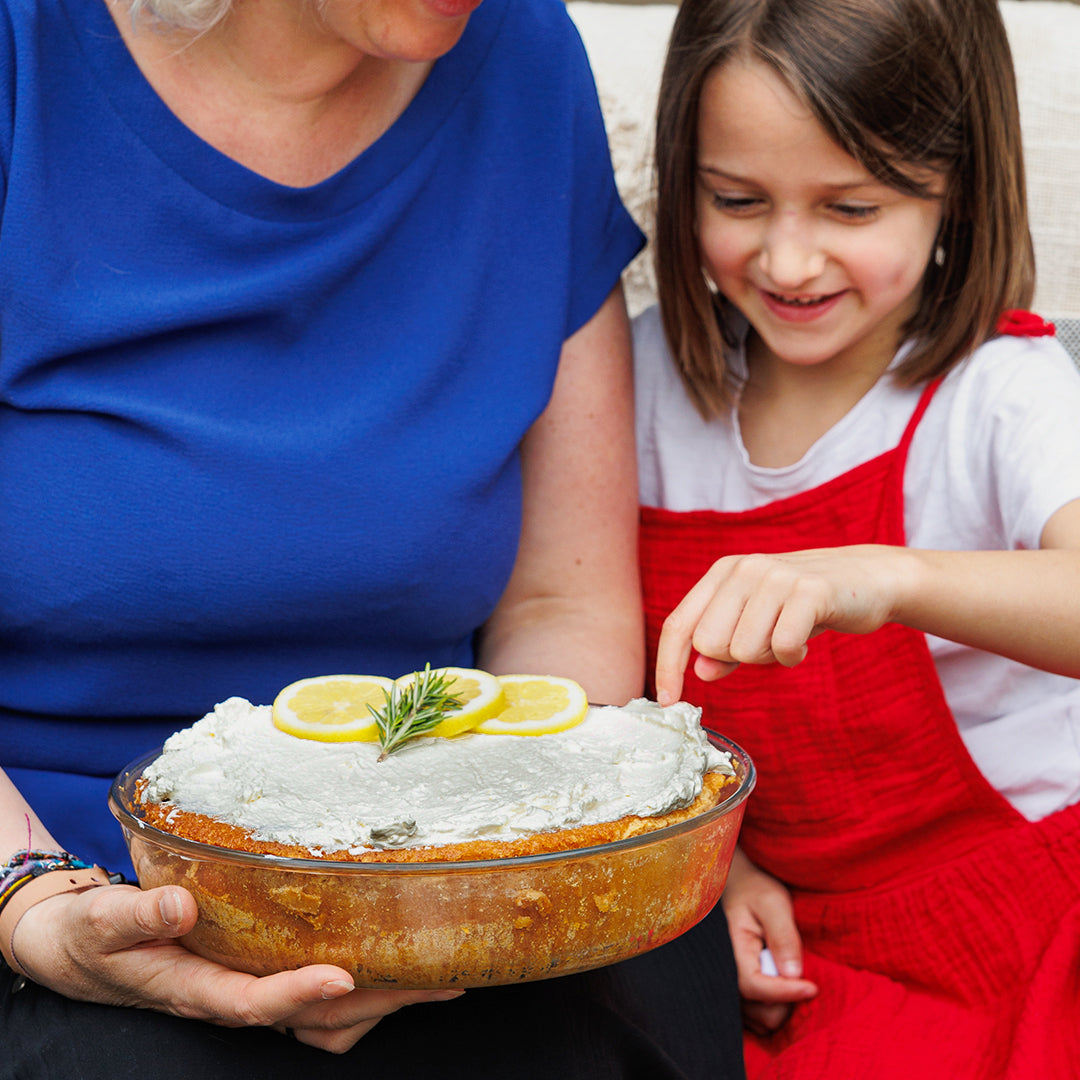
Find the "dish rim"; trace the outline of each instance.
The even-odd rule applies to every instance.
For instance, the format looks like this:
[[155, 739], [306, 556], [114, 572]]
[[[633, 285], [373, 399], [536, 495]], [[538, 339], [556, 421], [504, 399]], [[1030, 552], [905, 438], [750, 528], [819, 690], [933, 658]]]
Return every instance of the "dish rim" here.
[[742, 747], [718, 733], [704, 729], [711, 744], [720, 751], [730, 753], [744, 771], [738, 786], [729, 796], [710, 809], [689, 819], [635, 836], [591, 846], [538, 854], [483, 860], [415, 862], [367, 862], [291, 857], [235, 850], [192, 840], [166, 832], [142, 820], [131, 807], [131, 795], [135, 780], [164, 749], [161, 745], [133, 760], [118, 773], [111, 783], [108, 799], [109, 809], [125, 830], [183, 858], [232, 864], [238, 866], [313, 874], [362, 875], [422, 875], [520, 869], [600, 855], [611, 855], [661, 842], [700, 828], [727, 814], [746, 801], [755, 786], [757, 777], [754, 762]]

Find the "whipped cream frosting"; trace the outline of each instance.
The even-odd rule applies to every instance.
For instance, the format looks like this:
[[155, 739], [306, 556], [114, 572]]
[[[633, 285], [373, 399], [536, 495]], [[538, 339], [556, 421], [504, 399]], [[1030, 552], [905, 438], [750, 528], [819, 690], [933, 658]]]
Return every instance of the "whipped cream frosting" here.
[[466, 734], [450, 739], [424, 737], [413, 740], [380, 762], [377, 743], [315, 741], [294, 737], [274, 727], [271, 708], [231, 697], [198, 722], [167, 739], [162, 754], [146, 770], [144, 799], [208, 815], [251, 831], [259, 839], [306, 846], [314, 855], [343, 850], [358, 853], [375, 848], [438, 845], [475, 840], [509, 840], [534, 833], [616, 820], [627, 815], [656, 816], [687, 805], [699, 794], [705, 771], [719, 770], [734, 776], [730, 756], [712, 747], [700, 725], [701, 710], [684, 702], [664, 708], [640, 698], [623, 707], [591, 707], [583, 723], [566, 731], [540, 736]]

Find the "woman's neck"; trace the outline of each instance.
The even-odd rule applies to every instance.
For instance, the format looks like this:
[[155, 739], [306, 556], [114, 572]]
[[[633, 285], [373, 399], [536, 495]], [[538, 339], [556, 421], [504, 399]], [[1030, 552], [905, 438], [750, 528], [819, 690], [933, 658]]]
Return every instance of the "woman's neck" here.
[[412, 62], [371, 55], [320, 24], [315, 5], [286, 0], [241, 0], [223, 21], [202, 34], [161, 28], [145, 18], [133, 26], [125, 7], [109, 4], [118, 28], [142, 74], [172, 112], [198, 136], [226, 156], [269, 179], [295, 188], [315, 184], [339, 171], [382, 136], [403, 113], [429, 73], [431, 62]]

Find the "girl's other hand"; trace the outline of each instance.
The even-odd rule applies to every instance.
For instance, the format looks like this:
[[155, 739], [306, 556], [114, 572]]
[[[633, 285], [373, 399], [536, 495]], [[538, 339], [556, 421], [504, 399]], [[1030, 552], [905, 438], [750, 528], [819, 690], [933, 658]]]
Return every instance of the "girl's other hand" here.
[[[751, 1032], [766, 1035], [779, 1029], [789, 1018], [796, 1004], [814, 997], [817, 992], [816, 984], [802, 978], [802, 957], [801, 940], [793, 918], [791, 899], [788, 890], [778, 881], [756, 867], [737, 849], [722, 901], [729, 926], [737, 968], [739, 989], [743, 1002], [743, 1023]], [[763, 948], [769, 948], [779, 974], [768, 974], [763, 971], [761, 961]]]
[[349, 973], [332, 965], [314, 965], [261, 978], [232, 970], [193, 954], [176, 940], [192, 929], [198, 916], [194, 897], [181, 887], [167, 886], [143, 892], [133, 886], [113, 885], [53, 896], [28, 909], [17, 925], [12, 944], [18, 961], [35, 981], [72, 999], [146, 1008], [229, 1027], [271, 1026], [282, 1032], [288, 1029], [299, 1041], [340, 1054], [350, 1048], [384, 1016], [414, 1002], [446, 1000], [460, 995], [460, 991], [404, 991], [355, 989]]
[[662, 705], [677, 701], [692, 650], [699, 654], [693, 668], [698, 677], [708, 682], [729, 673], [741, 663], [795, 665], [805, 657], [809, 640], [826, 628], [859, 634], [874, 631], [892, 618], [906, 563], [904, 549], [872, 545], [810, 550], [773, 555], [753, 554], [726, 557], [716, 562], [666, 619], [660, 636], [656, 670], [657, 697]]

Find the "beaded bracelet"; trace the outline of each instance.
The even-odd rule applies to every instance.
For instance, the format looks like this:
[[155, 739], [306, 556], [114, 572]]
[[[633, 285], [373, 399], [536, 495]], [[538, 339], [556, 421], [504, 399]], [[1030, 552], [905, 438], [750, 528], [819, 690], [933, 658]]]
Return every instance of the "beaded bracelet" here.
[[63, 851], [20, 850], [14, 853], [11, 859], [0, 867], [0, 912], [21, 887], [40, 874], [59, 869], [86, 869], [91, 865]]
[[[0, 955], [15, 972], [27, 974], [15, 957], [12, 943], [18, 922], [29, 907], [51, 896], [66, 891], [79, 892], [120, 879], [101, 868], [85, 862], [63, 851], [41, 851], [26, 849], [15, 853], [8, 862], [0, 866]], [[22, 893], [23, 889], [53, 872], [66, 872], [54, 878], [41, 881], [42, 889], [35, 886]]]

